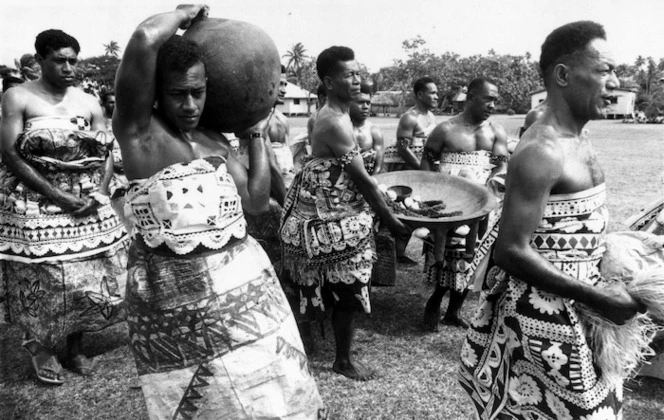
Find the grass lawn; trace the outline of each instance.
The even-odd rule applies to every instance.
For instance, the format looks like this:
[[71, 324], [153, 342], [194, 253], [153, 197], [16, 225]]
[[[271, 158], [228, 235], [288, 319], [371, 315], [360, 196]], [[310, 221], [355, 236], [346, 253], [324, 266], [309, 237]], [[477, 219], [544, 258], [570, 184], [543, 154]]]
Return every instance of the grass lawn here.
[[[424, 283], [420, 268], [398, 271], [397, 286], [373, 289], [373, 315], [358, 319], [355, 350], [360, 360], [381, 372], [378, 379], [364, 383], [348, 380], [330, 371], [333, 358], [333, 335], [328, 323], [310, 363], [323, 397], [330, 407], [336, 419], [472, 419], [473, 413], [469, 399], [456, 382], [458, 355], [463, 335], [462, 330], [443, 327], [438, 334], [423, 333], [420, 325], [423, 307], [432, 289]], [[0, 325], [0, 419], [146, 419], [147, 415], [129, 347], [126, 326], [121, 324], [98, 333], [87, 334], [84, 343], [87, 354], [96, 356], [97, 376], [85, 378], [66, 372], [65, 385], [58, 387], [42, 386], [35, 379], [27, 352], [20, 350], [21, 333], [14, 326]], [[617, 121], [596, 121], [588, 125], [597, 152], [605, 170], [609, 194], [609, 206], [612, 217], [611, 230], [625, 229], [621, 222], [640, 208], [664, 194], [664, 125], [621, 124]], [[642, 378], [625, 384], [625, 420], [664, 419], [664, 381]], [[387, 143], [394, 142], [397, 120], [393, 118], [372, 118], [384, 131]], [[509, 135], [515, 135], [524, 116], [496, 116], [496, 120], [504, 125]], [[291, 118], [292, 135], [304, 132], [306, 118]], [[410, 257], [421, 260], [419, 241], [413, 239], [408, 250]], [[477, 302], [477, 295], [470, 295], [465, 305], [464, 315], [469, 317]]]

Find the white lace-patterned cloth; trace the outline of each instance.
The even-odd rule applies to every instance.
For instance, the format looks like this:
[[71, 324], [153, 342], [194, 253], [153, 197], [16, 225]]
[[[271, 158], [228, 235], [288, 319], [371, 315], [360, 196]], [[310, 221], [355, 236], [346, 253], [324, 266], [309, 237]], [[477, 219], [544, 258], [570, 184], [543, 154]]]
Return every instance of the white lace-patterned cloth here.
[[197, 159], [187, 163], [179, 163], [166, 167], [148, 179], [132, 180], [126, 195], [125, 216], [132, 227], [132, 236], [140, 235], [146, 244], [153, 249], [163, 244], [178, 255], [186, 254], [201, 246], [211, 249], [221, 249], [232, 238], [244, 238], [246, 234], [246, 224], [239, 195], [232, 177], [227, 171], [224, 159], [219, 156], [205, 159]]

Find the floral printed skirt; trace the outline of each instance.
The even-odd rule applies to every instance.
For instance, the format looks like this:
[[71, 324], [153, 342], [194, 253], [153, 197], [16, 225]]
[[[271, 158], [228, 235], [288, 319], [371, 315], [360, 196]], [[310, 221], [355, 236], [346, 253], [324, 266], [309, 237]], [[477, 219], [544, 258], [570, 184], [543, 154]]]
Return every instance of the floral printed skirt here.
[[52, 348], [63, 345], [67, 336], [74, 333], [97, 331], [125, 319], [124, 293], [126, 278], [127, 246], [125, 242], [111, 250], [89, 257], [59, 262], [44, 262], [31, 264], [13, 261], [2, 261], [3, 277], [6, 282], [7, 298], [10, 320], [29, 332], [45, 347]]
[[480, 419], [494, 419], [499, 413], [508, 414], [517, 419], [565, 420], [618, 419], [622, 417], [622, 388], [615, 389], [604, 380], [593, 362], [593, 353], [588, 343], [582, 326], [570, 301], [542, 291], [514, 278], [507, 278], [503, 272], [498, 272], [498, 281], [490, 292], [483, 295], [461, 351], [460, 380], [462, 386], [470, 395]]

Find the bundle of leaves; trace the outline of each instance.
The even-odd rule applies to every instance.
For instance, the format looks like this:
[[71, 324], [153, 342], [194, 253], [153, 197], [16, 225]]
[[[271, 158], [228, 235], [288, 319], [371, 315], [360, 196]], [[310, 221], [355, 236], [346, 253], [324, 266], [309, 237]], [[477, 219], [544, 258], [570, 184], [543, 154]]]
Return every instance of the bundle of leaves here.
[[655, 352], [650, 345], [656, 332], [664, 329], [659, 322], [664, 319], [664, 267], [642, 271], [634, 276], [633, 280], [627, 282], [619, 281], [613, 281], [602, 285], [607, 290], [616, 290], [623, 289], [648, 309], [645, 313], [639, 313], [622, 325], [618, 325], [607, 319], [591, 308], [577, 302], [575, 304], [580, 320], [585, 327], [587, 335], [593, 349], [594, 361], [599, 368], [604, 379], [620, 387], [624, 380], [635, 376], [641, 364], [645, 362], [649, 356], [654, 356]]

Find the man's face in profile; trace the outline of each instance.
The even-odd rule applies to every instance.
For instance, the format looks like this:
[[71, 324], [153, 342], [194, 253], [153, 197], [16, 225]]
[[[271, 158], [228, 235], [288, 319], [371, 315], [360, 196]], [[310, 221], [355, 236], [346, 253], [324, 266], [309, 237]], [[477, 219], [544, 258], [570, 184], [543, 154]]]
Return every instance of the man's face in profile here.
[[287, 80], [286, 75], [285, 73], [281, 73], [280, 83], [279, 88], [277, 100], [278, 105], [279, 104], [283, 104], [285, 99], [286, 92], [287, 86]]
[[569, 66], [568, 86], [570, 94], [569, 96], [570, 106], [576, 115], [589, 120], [606, 118], [614, 94], [613, 90], [621, 86], [615, 73], [615, 60], [608, 43], [600, 38], [596, 38], [588, 44], [582, 58]]

